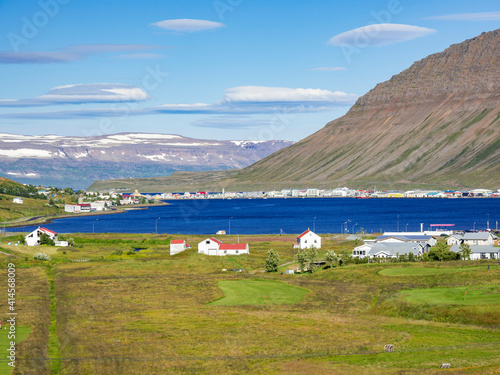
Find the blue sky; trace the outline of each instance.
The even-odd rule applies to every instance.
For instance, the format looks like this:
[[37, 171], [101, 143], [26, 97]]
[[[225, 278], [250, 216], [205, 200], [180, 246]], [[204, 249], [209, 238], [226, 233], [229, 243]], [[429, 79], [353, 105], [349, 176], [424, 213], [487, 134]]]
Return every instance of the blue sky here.
[[428, 55], [445, 49], [450, 45], [500, 27], [500, 7], [497, 0], [464, 1], [393, 0], [355, 1], [210, 0], [172, 1], [59, 0], [19, 1], [0, 1], [0, 132], [19, 134], [51, 134], [85, 136], [125, 132], [145, 132], [175, 134], [196, 138], [265, 140], [270, 139], [300, 140], [320, 129], [328, 122], [344, 114], [359, 96]]

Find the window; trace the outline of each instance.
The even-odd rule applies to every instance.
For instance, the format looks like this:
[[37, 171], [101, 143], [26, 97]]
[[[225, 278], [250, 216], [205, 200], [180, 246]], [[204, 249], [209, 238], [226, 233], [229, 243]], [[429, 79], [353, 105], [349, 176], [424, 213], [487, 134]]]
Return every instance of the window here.
[[210, 244], [210, 240], [208, 240], [207, 239], [206, 244]]
[[236, 254], [240, 253], [238, 252], [240, 251], [236, 250]]
[[227, 254], [227, 250], [224, 250], [224, 254]]

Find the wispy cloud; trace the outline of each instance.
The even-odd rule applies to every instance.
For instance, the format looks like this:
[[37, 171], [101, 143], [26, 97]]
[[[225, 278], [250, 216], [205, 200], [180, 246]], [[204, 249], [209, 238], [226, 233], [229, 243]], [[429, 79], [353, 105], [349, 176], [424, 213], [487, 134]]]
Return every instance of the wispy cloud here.
[[225, 26], [224, 24], [217, 22], [205, 20], [193, 19], [169, 19], [150, 24], [164, 30], [176, 32], [195, 32], [207, 30], [220, 28]]
[[17, 107], [44, 106], [62, 104], [106, 103], [117, 102], [132, 102], [148, 100], [149, 96], [140, 88], [124, 84], [102, 83], [96, 83], [94, 84], [78, 84], [55, 87], [50, 90], [47, 94], [32, 98], [26, 99], [8, 99], [0, 100], [0, 107]]
[[[13, 113], [0, 115], [0, 118], [21, 119], [77, 119], [93, 117], [115, 117], [160, 114], [180, 114], [241, 115], [279, 113], [285, 112], [290, 113], [298, 113], [330, 111], [342, 106], [348, 106], [353, 104], [359, 96], [338, 91], [333, 92], [328, 90], [276, 87], [250, 86], [241, 86], [227, 89], [223, 98], [215, 103], [194, 103], [166, 104], [154, 107], [136, 109], [128, 107], [126, 110], [105, 108], [101, 109], [87, 109], [63, 111]], [[15, 106], [6, 101], [3, 106]]]
[[92, 56], [131, 51], [142, 51], [163, 48], [167, 48], [163, 46], [135, 44], [91, 44], [87, 45], [73, 45], [54, 51], [22, 52], [0, 52], [0, 64], [38, 64], [61, 63], [71, 62], [77, 60], [82, 60]]
[[450, 15], [432, 16], [424, 19], [440, 20], [444, 20], [467, 21], [493, 21], [500, 20], [500, 11], [493, 12], [488, 12], [470, 13], [448, 14]]
[[387, 45], [400, 42], [407, 41], [432, 34], [436, 32], [436, 30], [416, 26], [400, 24], [375, 24], [366, 26], [344, 32], [333, 37], [328, 42], [328, 44], [336, 46], [354, 46], [358, 47], [377, 46]]
[[309, 69], [307, 70], [316, 71], [329, 71], [327, 72], [336, 71], [344, 71], [347, 69], [344, 67], [320, 67], [316, 68]]

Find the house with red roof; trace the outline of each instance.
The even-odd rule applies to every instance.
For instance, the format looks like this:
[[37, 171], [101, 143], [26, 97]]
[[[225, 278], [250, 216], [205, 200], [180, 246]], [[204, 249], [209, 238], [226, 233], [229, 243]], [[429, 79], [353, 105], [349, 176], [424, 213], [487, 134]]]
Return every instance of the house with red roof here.
[[188, 243], [185, 242], [185, 240], [171, 240], [170, 245], [170, 255], [174, 255], [179, 253], [191, 247]]
[[321, 248], [321, 237], [316, 234], [308, 229], [297, 237], [297, 244], [294, 244], [295, 249], [297, 247], [301, 249], [305, 249], [314, 248], [312, 247], [319, 249]]
[[43, 227], [38, 227], [37, 229], [25, 236], [25, 244], [28, 246], [34, 246], [41, 245], [41, 238], [42, 234], [47, 234], [54, 242], [58, 241], [58, 234], [55, 232]]
[[203, 241], [198, 244], [198, 253], [209, 255], [217, 256], [234, 255], [249, 254], [249, 246], [247, 243], [237, 244], [225, 244], [221, 241], [215, 238], [211, 237]]

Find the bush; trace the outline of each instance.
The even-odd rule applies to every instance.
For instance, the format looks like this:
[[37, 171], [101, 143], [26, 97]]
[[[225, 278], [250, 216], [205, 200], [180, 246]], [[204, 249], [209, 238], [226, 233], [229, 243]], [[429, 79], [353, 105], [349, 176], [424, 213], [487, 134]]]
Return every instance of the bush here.
[[35, 260], [50, 261], [51, 259], [49, 255], [48, 254], [37, 252], [39, 253], [35, 253], [33, 257]]
[[121, 250], [116, 250], [111, 253], [113, 255], [122, 255], [123, 253], [123, 251]]

